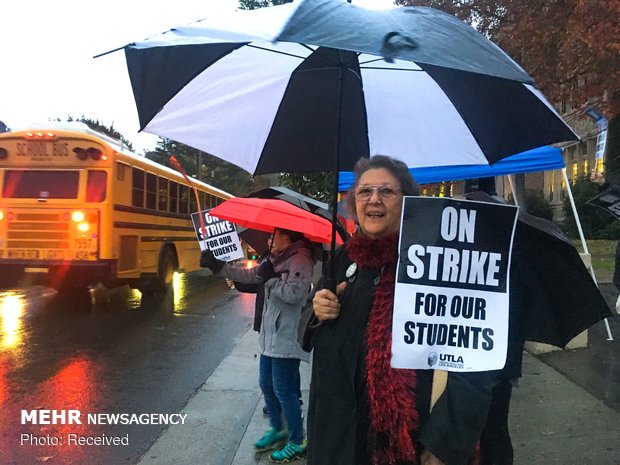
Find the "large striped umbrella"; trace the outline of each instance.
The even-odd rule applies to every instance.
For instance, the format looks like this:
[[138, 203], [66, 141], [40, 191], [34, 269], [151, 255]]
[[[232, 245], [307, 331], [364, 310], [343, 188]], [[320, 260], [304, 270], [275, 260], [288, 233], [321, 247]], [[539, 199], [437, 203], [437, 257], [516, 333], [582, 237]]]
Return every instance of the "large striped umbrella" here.
[[381, 153], [401, 159], [410, 167], [493, 163], [504, 157], [529, 149], [576, 138], [534, 85], [528, 74], [497, 46], [459, 19], [431, 8], [405, 7], [382, 11], [367, 10], [340, 0], [301, 0], [281, 6], [216, 15], [124, 47], [142, 130], [190, 145], [235, 164], [252, 173], [330, 170], [350, 170], [360, 157]]
[[495, 44], [455, 17], [430, 8], [405, 7], [382, 11], [367, 10], [341, 0], [298, 0], [290, 4], [225, 15], [215, 15], [124, 47], [142, 130], [198, 148], [241, 167], [251, 173], [351, 170], [360, 157], [383, 153], [400, 159], [411, 167], [490, 164], [510, 155], [549, 144], [577, 138], [534, 85], [529, 75]]

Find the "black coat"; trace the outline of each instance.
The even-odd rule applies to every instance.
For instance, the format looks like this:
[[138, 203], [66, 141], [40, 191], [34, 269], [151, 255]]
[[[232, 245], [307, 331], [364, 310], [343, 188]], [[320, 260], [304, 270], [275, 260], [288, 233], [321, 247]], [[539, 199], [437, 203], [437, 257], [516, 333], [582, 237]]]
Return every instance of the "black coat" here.
[[[308, 465], [370, 465], [370, 454], [367, 449], [367, 435], [370, 423], [366, 384], [365, 354], [365, 330], [373, 294], [380, 274], [380, 269], [361, 269], [359, 266], [353, 282], [349, 280], [345, 291], [340, 298], [341, 310], [338, 319], [322, 323], [313, 336], [314, 352], [308, 418]], [[439, 399], [430, 415], [429, 410], [432, 374], [432, 370], [418, 370], [416, 392], [411, 392], [416, 398], [420, 419], [420, 429], [416, 439], [424, 447], [428, 448], [448, 465], [465, 465], [472, 453], [484, 424], [491, 395], [492, 382], [489, 373], [449, 373], [446, 391]], [[342, 247], [336, 253], [336, 274], [337, 282], [345, 281], [345, 272], [352, 262]]]

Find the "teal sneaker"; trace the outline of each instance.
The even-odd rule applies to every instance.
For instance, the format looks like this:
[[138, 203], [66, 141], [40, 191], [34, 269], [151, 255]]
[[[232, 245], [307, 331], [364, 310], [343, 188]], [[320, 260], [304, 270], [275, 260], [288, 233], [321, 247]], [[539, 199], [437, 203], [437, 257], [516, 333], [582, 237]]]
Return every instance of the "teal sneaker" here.
[[306, 456], [307, 441], [305, 440], [300, 444], [296, 444], [290, 441], [286, 443], [282, 449], [275, 451], [270, 454], [270, 458], [271, 462], [276, 463], [288, 463]]
[[275, 449], [277, 449], [283, 445], [288, 438], [288, 432], [284, 430], [276, 432], [273, 428], [269, 428], [263, 436], [255, 444], [255, 449], [259, 452]]

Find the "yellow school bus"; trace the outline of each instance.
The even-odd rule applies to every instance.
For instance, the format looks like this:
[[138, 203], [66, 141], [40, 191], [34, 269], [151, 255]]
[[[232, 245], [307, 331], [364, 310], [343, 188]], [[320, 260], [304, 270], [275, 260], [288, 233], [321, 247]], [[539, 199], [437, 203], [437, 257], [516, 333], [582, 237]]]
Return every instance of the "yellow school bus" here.
[[[127, 150], [121, 142], [94, 131], [81, 123], [73, 123], [61, 129], [54, 127], [0, 133], [0, 279], [3, 285], [17, 285], [23, 280], [41, 282], [57, 289], [84, 288], [101, 282], [107, 287], [124, 284], [144, 290], [167, 288], [175, 271], [186, 272], [198, 269], [200, 249], [189, 213], [197, 211], [195, 195], [181, 174]], [[192, 179], [192, 185], [198, 189], [202, 208], [214, 207], [232, 195], [201, 182]]]

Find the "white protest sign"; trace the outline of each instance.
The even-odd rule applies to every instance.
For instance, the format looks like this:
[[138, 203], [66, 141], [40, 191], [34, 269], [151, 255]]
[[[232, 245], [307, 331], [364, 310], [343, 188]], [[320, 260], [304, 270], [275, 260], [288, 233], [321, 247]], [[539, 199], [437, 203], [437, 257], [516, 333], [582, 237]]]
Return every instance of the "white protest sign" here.
[[201, 250], [203, 252], [207, 246], [210, 249], [216, 258], [223, 261], [230, 261], [243, 258], [243, 252], [237, 232], [234, 224], [228, 221], [217, 218], [208, 214], [209, 210], [205, 210], [200, 213], [203, 217], [206, 233], [206, 242], [201, 232], [200, 218], [198, 213], [192, 213], [192, 219]]
[[508, 342], [509, 274], [511, 252], [518, 209], [508, 205], [425, 197], [404, 197], [395, 290], [392, 336], [392, 366], [396, 368], [423, 369], [438, 369], [450, 371], [481, 371], [501, 369], [505, 363]]

